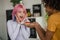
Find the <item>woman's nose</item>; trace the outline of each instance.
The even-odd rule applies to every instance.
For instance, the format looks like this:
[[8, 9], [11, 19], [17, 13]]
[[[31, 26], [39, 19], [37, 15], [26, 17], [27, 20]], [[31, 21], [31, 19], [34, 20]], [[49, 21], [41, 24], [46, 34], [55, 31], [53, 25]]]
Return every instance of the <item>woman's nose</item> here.
[[21, 13], [20, 18], [23, 18], [23, 14], [22, 15]]

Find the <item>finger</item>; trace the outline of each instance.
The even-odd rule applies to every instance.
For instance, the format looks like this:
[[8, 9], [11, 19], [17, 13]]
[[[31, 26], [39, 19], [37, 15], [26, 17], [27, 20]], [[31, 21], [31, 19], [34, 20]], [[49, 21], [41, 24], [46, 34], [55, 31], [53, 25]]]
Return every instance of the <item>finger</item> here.
[[25, 23], [25, 26], [32, 28], [34, 28], [34, 23]]
[[30, 22], [25, 22], [24, 24], [27, 26], [31, 25], [30, 24]]
[[16, 16], [16, 20], [19, 24], [19, 20], [17, 15], [15, 15]]

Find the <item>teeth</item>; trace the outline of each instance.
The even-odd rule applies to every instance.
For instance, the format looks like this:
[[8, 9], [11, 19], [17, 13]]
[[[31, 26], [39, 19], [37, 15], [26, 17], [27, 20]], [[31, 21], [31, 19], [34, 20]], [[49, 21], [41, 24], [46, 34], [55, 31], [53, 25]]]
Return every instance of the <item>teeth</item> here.
[[23, 16], [20, 16], [20, 18], [23, 18]]

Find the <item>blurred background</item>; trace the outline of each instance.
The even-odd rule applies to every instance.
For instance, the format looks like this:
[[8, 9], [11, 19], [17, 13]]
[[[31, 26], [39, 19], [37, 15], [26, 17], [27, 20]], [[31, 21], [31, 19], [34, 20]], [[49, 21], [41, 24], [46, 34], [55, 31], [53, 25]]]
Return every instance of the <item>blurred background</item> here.
[[[22, 2], [26, 8], [28, 14], [28, 18], [35, 18], [36, 22], [39, 22], [37, 23], [41, 24], [42, 28], [44, 28], [45, 31], [46, 27], [47, 23], [46, 25], [45, 15], [46, 15], [45, 9], [43, 5], [41, 0], [22, 0]], [[8, 20], [12, 19], [10, 18], [12, 10], [14, 7], [13, 6], [13, 2], [12, 4], [11, 0], [0, 0], [0, 40], [8, 40], [7, 25], [6, 24]], [[40, 40], [37, 33], [35, 34], [37, 35], [36, 38], [31, 38], [28, 40]]]

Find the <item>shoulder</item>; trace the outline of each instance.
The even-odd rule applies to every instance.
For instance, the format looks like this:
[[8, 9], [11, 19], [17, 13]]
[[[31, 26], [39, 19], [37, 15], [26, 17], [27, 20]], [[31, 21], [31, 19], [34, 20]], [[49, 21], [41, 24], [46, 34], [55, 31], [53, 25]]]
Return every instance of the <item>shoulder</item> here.
[[15, 24], [16, 22], [17, 21], [9, 20], [7, 22], [8, 25]]
[[59, 19], [58, 15], [56, 14], [51, 15], [48, 19], [48, 23], [57, 23]]
[[13, 22], [13, 20], [8, 20], [7, 22], [8, 24]]
[[50, 31], [51, 31], [55, 32], [57, 23], [58, 23], [58, 18], [56, 17], [59, 17], [55, 14], [54, 14], [50, 16], [48, 20], [48, 25], [47, 29]]
[[16, 21], [10, 20], [7, 21], [7, 27], [10, 28], [8, 29], [15, 28], [17, 24]]
[[59, 15], [53, 14], [49, 17], [48, 21], [49, 20], [57, 20], [58, 16]]

